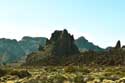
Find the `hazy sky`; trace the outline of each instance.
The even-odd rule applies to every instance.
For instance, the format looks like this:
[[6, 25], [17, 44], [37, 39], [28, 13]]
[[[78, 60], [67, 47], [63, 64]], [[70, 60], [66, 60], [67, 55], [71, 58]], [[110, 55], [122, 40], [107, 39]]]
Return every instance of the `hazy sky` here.
[[125, 36], [124, 38], [125, 32], [125, 0], [0, 0], [0, 38], [4, 37], [13, 39], [14, 38], [19, 40], [20, 39], [24, 36], [41, 36], [50, 37], [50, 35], [53, 31], [57, 29], [61, 30], [65, 28], [72, 34], [74, 34], [75, 38], [79, 37], [80, 36], [84, 36], [90, 41], [102, 47], [112, 46], [115, 45], [115, 44], [117, 40], [121, 40], [122, 44], [125, 44]]

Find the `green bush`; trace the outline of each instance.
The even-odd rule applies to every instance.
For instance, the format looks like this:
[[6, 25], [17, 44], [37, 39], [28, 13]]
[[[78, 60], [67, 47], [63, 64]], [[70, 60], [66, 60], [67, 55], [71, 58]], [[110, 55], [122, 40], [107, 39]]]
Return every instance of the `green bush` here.
[[47, 83], [49, 82], [50, 83], [62, 83], [67, 79], [65, 77], [60, 74], [56, 74], [47, 79]]
[[87, 74], [91, 72], [90, 69], [89, 69], [85, 67], [78, 67], [78, 71], [84, 73], [82, 74]]
[[84, 81], [84, 77], [82, 76], [78, 76], [74, 78], [75, 83], [86, 83]]
[[7, 71], [2, 69], [0, 69], [0, 77], [1, 77], [7, 74]]
[[87, 74], [91, 72], [88, 68], [76, 66], [68, 66], [64, 68], [64, 71], [67, 73], [71, 73], [80, 72], [84, 74]]
[[64, 68], [64, 71], [67, 73], [73, 73], [77, 71], [77, 68], [73, 66], [68, 66]]
[[28, 77], [32, 75], [27, 71], [25, 70], [20, 71], [14, 70], [16, 71], [12, 71], [11, 70], [10, 75], [16, 75], [20, 78]]

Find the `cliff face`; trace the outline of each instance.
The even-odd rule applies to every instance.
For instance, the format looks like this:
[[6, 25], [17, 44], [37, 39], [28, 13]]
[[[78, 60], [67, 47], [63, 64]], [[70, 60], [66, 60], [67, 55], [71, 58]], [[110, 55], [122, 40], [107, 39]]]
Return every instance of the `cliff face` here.
[[40, 52], [34, 53], [28, 56], [26, 60], [27, 62], [25, 63], [30, 64], [39, 64], [44, 65], [48, 64], [46, 65], [52, 64], [54, 65], [59, 64], [63, 64], [63, 61], [64, 63], [66, 59], [70, 57], [70, 58], [75, 57], [72, 55], [77, 55], [79, 54], [79, 50], [78, 49], [74, 43], [74, 38], [73, 36], [69, 34], [67, 30], [62, 30], [64, 31], [55, 31], [54, 34], [53, 32], [49, 41], [48, 39], [45, 47], [44, 50]]

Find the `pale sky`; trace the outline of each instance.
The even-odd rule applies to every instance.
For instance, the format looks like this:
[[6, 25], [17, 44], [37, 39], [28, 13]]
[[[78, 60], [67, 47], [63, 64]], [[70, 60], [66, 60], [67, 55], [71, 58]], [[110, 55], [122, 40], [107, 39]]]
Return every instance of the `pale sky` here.
[[77, 38], [81, 36], [83, 36], [87, 39], [95, 44], [100, 46], [101, 47], [114, 46], [117, 41], [117, 40], [121, 40], [122, 44], [124, 44], [125, 46], [125, 37], [124, 39], [125, 31], [125, 0], [0, 0], [0, 38], [7, 38], [20, 40], [23, 36], [43, 37], [47, 37], [49, 38], [51, 34], [54, 30], [61, 30], [65, 28], [72, 34], [74, 34], [74, 37]]

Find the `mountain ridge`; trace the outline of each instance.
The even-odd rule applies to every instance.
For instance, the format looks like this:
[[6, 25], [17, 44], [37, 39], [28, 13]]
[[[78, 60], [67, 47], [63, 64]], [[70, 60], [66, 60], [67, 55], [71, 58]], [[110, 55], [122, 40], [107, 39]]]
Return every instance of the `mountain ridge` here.
[[81, 52], [89, 51], [93, 51], [98, 52], [104, 51], [104, 49], [98, 46], [93, 44], [93, 43], [88, 41], [84, 36], [82, 36], [77, 39], [75, 41], [76, 46], [78, 47]]
[[[20, 59], [33, 52], [35, 52], [39, 50], [39, 45], [44, 46], [46, 40], [44, 39], [46, 38], [41, 37], [40, 36], [41, 39], [37, 39], [40, 37], [35, 38], [33, 37], [27, 37], [32, 39], [30, 41], [24, 40], [24, 36], [20, 41], [15, 40], [17, 39], [13, 39], [1, 38], [0, 41], [0, 63], [13, 63], [19, 61]], [[39, 40], [43, 42], [37, 42], [37, 40]], [[33, 50], [32, 48], [33, 46]], [[26, 40], [26, 37], [25, 38]], [[42, 39], [43, 38], [43, 41]], [[32, 40], [34, 41], [31, 41]]]
[[[45, 48], [43, 49], [44, 46], [46, 46], [46, 44], [51, 43], [46, 37], [36, 37], [24, 36], [21, 40], [17, 41], [16, 39], [11, 39], [1, 38], [0, 41], [0, 60], [1, 60], [0, 62], [2, 63], [6, 62], [4, 63], [10, 62], [8, 63], [18, 61], [21, 59], [19, 58], [26, 57], [23, 59], [26, 59], [27, 55], [31, 54], [35, 52], [38, 52], [40, 50], [45, 50]], [[62, 31], [64, 32], [56, 30], [55, 33], [57, 34], [54, 34], [53, 33], [53, 38], [49, 39], [52, 41], [54, 40], [54, 41], [59, 39], [64, 36], [65, 36], [67, 37], [59, 41], [56, 41], [59, 43], [60, 42], [64, 41], [65, 42], [63, 43], [67, 42], [63, 40], [67, 40], [65, 39], [68, 38], [70, 38], [71, 36], [70, 43], [73, 40], [75, 45], [76, 45], [80, 52], [86, 52], [90, 51], [99, 52], [109, 51], [113, 49], [113, 47], [105, 49], [101, 48], [100, 47], [96, 45], [91, 42], [90, 42], [83, 36], [79, 37], [78, 39], [74, 39], [73, 36], [74, 35], [69, 36], [64, 35], [63, 33], [68, 34], [66, 35], [70, 35], [69, 34], [67, 30]], [[62, 49], [63, 45], [66, 46], [70, 45], [71, 43], [67, 44], [68, 45], [62, 44], [58, 45], [62, 47], [58, 47], [61, 49]], [[118, 41], [117, 48], [120, 47], [121, 47], [120, 41], [119, 43]], [[55, 36], [59, 36], [60, 34], [60, 37], [56, 39], [56, 37], [54, 37]], [[124, 47], [124, 45], [122, 49], [125, 49]], [[63, 48], [67, 49], [67, 47], [65, 47]], [[52, 50], [51, 48], [50, 50]]]

